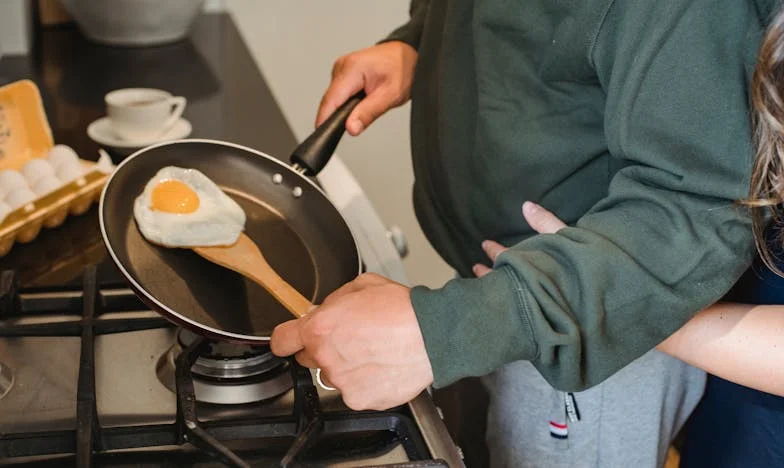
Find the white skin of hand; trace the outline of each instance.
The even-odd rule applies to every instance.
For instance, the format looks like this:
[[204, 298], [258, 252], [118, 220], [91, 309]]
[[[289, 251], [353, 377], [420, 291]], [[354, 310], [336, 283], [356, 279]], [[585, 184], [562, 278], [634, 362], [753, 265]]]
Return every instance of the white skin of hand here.
[[271, 350], [278, 356], [294, 355], [298, 362], [306, 367], [323, 369], [321, 375], [326, 384], [338, 388], [347, 406], [355, 410], [384, 410], [410, 401], [433, 382], [433, 373], [410, 298], [409, 288], [375, 274], [364, 274], [331, 294], [322, 303], [304, 317], [286, 322], [276, 327], [271, 338]]
[[365, 90], [366, 96], [351, 113], [346, 123], [346, 130], [353, 136], [359, 135], [377, 118], [388, 110], [401, 105], [409, 100], [414, 71], [418, 55], [415, 49], [401, 41], [391, 41], [353, 52], [339, 58], [333, 66], [331, 82], [321, 101], [316, 119], [316, 127], [320, 124], [350, 97], [361, 90]]
[[[567, 225], [552, 213], [539, 205], [532, 202], [525, 202], [522, 207], [523, 216], [530, 226], [539, 234], [554, 234]], [[492, 240], [485, 240], [482, 244], [482, 248], [485, 252], [492, 263], [495, 263], [497, 257], [508, 248]], [[492, 271], [492, 269], [482, 264], [477, 264], [473, 266], [473, 272], [477, 277], [481, 277]]]
[[[334, 292], [302, 318], [285, 322], [274, 329], [270, 343], [273, 353], [280, 356], [294, 355], [299, 363], [309, 368], [320, 368], [323, 382], [340, 390], [345, 404], [355, 410], [375, 409], [382, 410], [408, 402], [433, 382], [433, 373], [410, 298], [410, 288], [374, 274], [364, 274]], [[352, 95], [364, 89], [366, 96], [347, 118], [346, 129], [353, 136], [359, 135], [377, 118], [389, 109], [402, 105], [409, 99], [418, 54], [414, 48], [400, 41], [391, 41], [354, 52], [339, 58], [334, 64], [331, 82], [321, 101], [315, 123], [319, 125]]]
[[[322, 380], [341, 391], [345, 404], [355, 410], [382, 410], [408, 402], [433, 382], [433, 373], [410, 298], [410, 289], [383, 277], [373, 274], [364, 274], [331, 294], [318, 306], [304, 317], [286, 322], [275, 328], [270, 343], [273, 353], [280, 356], [294, 355], [299, 363], [310, 368], [322, 368]], [[531, 226], [540, 233], [553, 233], [565, 225], [548, 211], [527, 201], [523, 206], [523, 214]], [[493, 261], [505, 248], [494, 241], [485, 241], [483, 247]], [[491, 269], [482, 265], [474, 270], [480, 277]]]

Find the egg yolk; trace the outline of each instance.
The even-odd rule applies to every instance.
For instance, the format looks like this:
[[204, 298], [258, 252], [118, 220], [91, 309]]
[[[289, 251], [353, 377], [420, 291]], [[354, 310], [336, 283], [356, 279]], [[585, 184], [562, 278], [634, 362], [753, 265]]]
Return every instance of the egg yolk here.
[[153, 188], [151, 196], [151, 207], [153, 210], [178, 214], [185, 214], [194, 212], [198, 209], [200, 202], [199, 198], [196, 192], [184, 183], [174, 180], [167, 180], [159, 183]]

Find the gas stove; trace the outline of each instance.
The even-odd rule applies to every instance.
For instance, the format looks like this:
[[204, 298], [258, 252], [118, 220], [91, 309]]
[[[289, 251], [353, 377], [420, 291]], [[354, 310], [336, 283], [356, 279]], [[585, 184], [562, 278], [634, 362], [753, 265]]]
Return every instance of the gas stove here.
[[149, 467], [209, 466], [432, 467], [463, 466], [458, 453], [426, 392], [407, 405], [380, 412], [355, 412], [344, 406], [339, 393], [317, 387], [310, 372], [292, 360], [274, 357], [267, 347], [254, 347], [212, 342], [176, 327], [144, 306], [123, 281], [118, 272], [104, 260], [97, 266], [90, 266], [75, 280], [56, 285], [26, 286], [12, 269], [1, 272], [0, 281], [0, 466], [128, 466]]
[[[288, 360], [273, 356], [268, 346], [233, 345], [228, 342], [205, 342], [191, 367], [195, 396], [198, 401], [217, 404], [243, 404], [269, 400], [282, 394], [293, 387], [292, 374]], [[176, 393], [176, 378], [177, 358], [200, 338], [189, 331], [182, 329], [177, 332], [176, 342], [159, 358], [156, 369], [159, 380], [169, 389]]]
[[[0, 264], [0, 466], [244, 466], [446, 466], [459, 467], [463, 464], [427, 392], [405, 405], [385, 412], [352, 412], [343, 404], [339, 394], [314, 387], [311, 374], [291, 361], [275, 359], [262, 349], [233, 348], [187, 336], [142, 305], [106, 259], [95, 206], [87, 214], [71, 218], [59, 228], [44, 230], [32, 244], [16, 245]], [[188, 97], [186, 116], [193, 125], [194, 136], [234, 142], [285, 157], [298, 142], [229, 14], [199, 15], [187, 40], [167, 47], [122, 49], [93, 46], [73, 28], [49, 28], [38, 32], [34, 53], [0, 60], [0, 80], [34, 79], [40, 86], [55, 141], [72, 147], [88, 160], [98, 148], [84, 130], [100, 116], [106, 91], [144, 84]], [[401, 231], [384, 223], [347, 167], [336, 154], [317, 179], [354, 232], [366, 269], [407, 285], [402, 258], [407, 245]]]

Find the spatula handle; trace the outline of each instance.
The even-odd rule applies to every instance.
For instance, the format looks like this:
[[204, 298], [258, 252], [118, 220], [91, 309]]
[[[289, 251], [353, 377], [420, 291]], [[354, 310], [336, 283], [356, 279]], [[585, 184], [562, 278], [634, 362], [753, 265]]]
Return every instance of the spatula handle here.
[[307, 314], [313, 306], [311, 302], [303, 296], [293, 287], [276, 273], [268, 264], [258, 265], [249, 273], [249, 277], [264, 288], [271, 294], [288, 310], [295, 316], [299, 318]]
[[246, 276], [264, 288], [271, 294], [288, 310], [295, 316], [299, 318], [308, 313], [313, 306], [313, 304], [282, 278], [267, 261], [255, 243], [243, 232], [232, 246], [200, 247], [193, 247], [195, 252], [210, 261]]

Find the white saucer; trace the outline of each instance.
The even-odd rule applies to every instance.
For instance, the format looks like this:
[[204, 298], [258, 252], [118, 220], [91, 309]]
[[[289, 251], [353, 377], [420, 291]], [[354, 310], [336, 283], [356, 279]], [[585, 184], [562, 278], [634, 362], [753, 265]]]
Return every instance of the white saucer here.
[[93, 122], [88, 126], [87, 131], [88, 136], [98, 144], [126, 152], [129, 150], [139, 149], [160, 142], [180, 139], [185, 138], [191, 133], [192, 129], [191, 123], [182, 117], [167, 131], [156, 138], [146, 141], [130, 141], [121, 139], [115, 134], [110, 125], [109, 117], [103, 117]]

